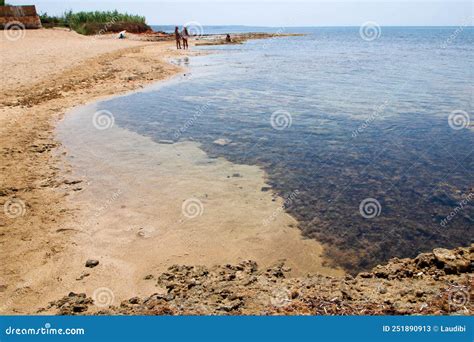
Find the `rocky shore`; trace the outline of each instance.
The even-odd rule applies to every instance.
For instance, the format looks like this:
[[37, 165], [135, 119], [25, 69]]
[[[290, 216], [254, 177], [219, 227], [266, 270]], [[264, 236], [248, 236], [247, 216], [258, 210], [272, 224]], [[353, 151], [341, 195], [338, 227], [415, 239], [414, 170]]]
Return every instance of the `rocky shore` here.
[[283, 262], [262, 270], [254, 261], [247, 261], [234, 265], [222, 265], [209, 268], [198, 266], [171, 266], [166, 273], [146, 276], [143, 281], [155, 283], [156, 292], [146, 297], [136, 297], [123, 301], [117, 306], [107, 305], [107, 298], [87, 296], [83, 293], [71, 293], [41, 309], [39, 313], [53, 313], [61, 315], [272, 315], [419, 315], [472, 314], [472, 305], [471, 301], [473, 276], [474, 246], [450, 250], [439, 248], [411, 259], [391, 259], [386, 265], [379, 265], [369, 272], [360, 273], [354, 277], [337, 278], [319, 275], [294, 278], [287, 278], [288, 269]]
[[218, 45], [233, 44], [242, 44], [248, 40], [261, 39], [268, 39], [284, 37], [291, 36], [303, 36], [303, 34], [277, 33], [242, 33], [238, 34], [234, 34], [230, 35], [230, 41], [226, 41], [226, 35], [212, 34], [214, 35], [204, 35], [194, 42], [196, 46]]

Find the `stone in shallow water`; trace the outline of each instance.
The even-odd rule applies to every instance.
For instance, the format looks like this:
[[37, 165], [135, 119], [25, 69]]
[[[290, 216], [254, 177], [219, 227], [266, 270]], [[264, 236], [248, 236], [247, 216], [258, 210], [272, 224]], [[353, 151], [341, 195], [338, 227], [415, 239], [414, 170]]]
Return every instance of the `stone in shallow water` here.
[[158, 143], [161, 144], [174, 144], [174, 141], [170, 140], [159, 140]]
[[217, 145], [224, 146], [225, 146], [231, 143], [232, 141], [229, 139], [220, 138], [213, 141], [213, 143]]

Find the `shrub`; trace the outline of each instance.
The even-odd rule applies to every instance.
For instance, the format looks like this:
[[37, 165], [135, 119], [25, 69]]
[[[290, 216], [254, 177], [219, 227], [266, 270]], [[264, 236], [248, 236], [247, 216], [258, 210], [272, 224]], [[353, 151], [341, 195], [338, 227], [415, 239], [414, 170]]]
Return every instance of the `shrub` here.
[[49, 27], [56, 26], [69, 27], [79, 33], [87, 35], [108, 32], [118, 32], [122, 30], [126, 30], [132, 32], [145, 32], [151, 28], [146, 24], [145, 16], [133, 15], [126, 13], [120, 13], [116, 10], [112, 11], [95, 11], [87, 12], [81, 11], [74, 14], [71, 10], [66, 12], [61, 16], [50, 16], [46, 13], [39, 15], [44, 26]]

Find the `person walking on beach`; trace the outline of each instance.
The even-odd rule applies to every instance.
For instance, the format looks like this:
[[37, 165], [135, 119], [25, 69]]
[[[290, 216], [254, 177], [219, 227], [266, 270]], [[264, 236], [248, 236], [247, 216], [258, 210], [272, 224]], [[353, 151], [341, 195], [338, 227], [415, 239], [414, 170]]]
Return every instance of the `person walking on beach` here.
[[184, 27], [181, 35], [182, 36], [183, 44], [183, 49], [188, 49], [188, 41], [189, 35], [188, 31], [186, 27]]
[[178, 26], [176, 26], [175, 29], [175, 33], [176, 45], [177, 49], [181, 49], [181, 34], [180, 34]]

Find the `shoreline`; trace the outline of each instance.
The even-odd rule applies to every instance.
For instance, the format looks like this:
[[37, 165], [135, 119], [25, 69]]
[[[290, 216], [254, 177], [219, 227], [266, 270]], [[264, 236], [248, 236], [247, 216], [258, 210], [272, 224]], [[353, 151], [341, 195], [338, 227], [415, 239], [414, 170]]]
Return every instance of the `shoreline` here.
[[[91, 122], [96, 105], [77, 108], [69, 113], [57, 129], [60, 139], [68, 150], [68, 158], [77, 179], [87, 179], [88, 185], [70, 197], [70, 201], [82, 209], [75, 217], [74, 223], [62, 226], [62, 234], [72, 234], [79, 260], [95, 259], [100, 262], [99, 266], [88, 272], [87, 279], [74, 282], [84, 268], [80, 262], [74, 262], [62, 278], [71, 280], [67, 291], [91, 294], [95, 289], [106, 287], [114, 293], [114, 298], [123, 299], [156, 291], [145, 278], [148, 274], [165, 272], [170, 267], [178, 264], [211, 266], [242, 262], [249, 259], [257, 261], [261, 267], [270, 267], [284, 259], [290, 276], [304, 276], [308, 273], [316, 273], [338, 277], [343, 275], [343, 271], [322, 266], [322, 249], [316, 240], [303, 239], [292, 217], [276, 210], [282, 206], [282, 199], [259, 190], [266, 185], [263, 171], [255, 166], [234, 164], [222, 158], [210, 159], [197, 143], [189, 141], [172, 144], [160, 144], [151, 139], [115, 126], [99, 132]], [[277, 215], [266, 225], [262, 225], [262, 218]], [[117, 279], [128, 279], [124, 284]]]
[[[5, 106], [1, 113], [2, 134], [9, 139], [2, 139], [2, 172], [5, 176], [0, 188], [1, 206], [11, 200], [20, 203], [20, 213], [15, 212], [13, 217], [1, 217], [0, 226], [5, 229], [1, 236], [3, 266], [1, 271], [0, 296], [6, 305], [0, 307], [0, 312], [15, 313], [30, 313], [52, 298], [58, 297], [49, 290], [69, 291], [63, 285], [64, 270], [69, 266], [70, 251], [75, 248], [76, 242], [61, 227], [75, 224], [80, 212], [77, 207], [66, 204], [71, 195], [81, 191], [84, 186], [81, 179], [77, 179], [64, 157], [67, 153], [54, 135], [57, 124], [70, 109], [82, 104], [95, 102], [142, 88], [146, 84], [163, 81], [185, 70], [169, 62], [169, 58], [188, 56], [192, 52], [173, 49], [174, 42], [150, 42], [93, 40], [71, 32], [46, 30], [40, 30], [34, 33], [27, 33], [43, 43], [48, 40], [48, 35], [53, 34], [68, 42], [79, 40], [77, 54], [87, 45], [91, 51], [95, 45], [102, 46], [99, 53], [81, 59], [71, 55], [75, 61], [71, 67], [63, 61], [45, 71], [35, 71], [34, 77], [40, 81], [30, 80], [31, 75], [23, 75], [22, 81], [14, 80], [21, 86], [9, 90], [2, 102]], [[102, 51], [104, 41], [109, 45], [106, 52]], [[76, 262], [83, 269], [83, 259]], [[4, 83], [10, 85], [16, 83], [10, 80]], [[24, 40], [36, 39], [28, 36]], [[12, 74], [17, 76], [13, 67]]]
[[[58, 236], [56, 228], [68, 221], [73, 222], [76, 208], [67, 206], [65, 200], [79, 184], [77, 179], [73, 179], [60, 151], [60, 144], [54, 137], [55, 126], [69, 108], [140, 88], [145, 84], [168, 78], [182, 71], [180, 67], [170, 64], [166, 59], [184, 54], [172, 50], [173, 45], [167, 42], [154, 43], [95, 40], [62, 30], [27, 31], [25, 37], [17, 41], [9, 41], [2, 35], [2, 43], [6, 45], [3, 53], [2, 65], [9, 70], [8, 78], [4, 74], [2, 81], [7, 90], [1, 101], [4, 106], [0, 111], [1, 141], [2, 152], [0, 159], [2, 174], [0, 186], [0, 204], [4, 210], [0, 214], [0, 225], [2, 232], [0, 239], [2, 264], [0, 276], [0, 301], [5, 304], [0, 307], [1, 313], [33, 313], [42, 296], [61, 279], [61, 267], [71, 243], [69, 238]], [[28, 51], [31, 55], [29, 63], [34, 67], [32, 75], [24, 73], [26, 61], [18, 56]], [[43, 54], [35, 54], [39, 46], [43, 46]], [[65, 43], [69, 49], [64, 50]]]

